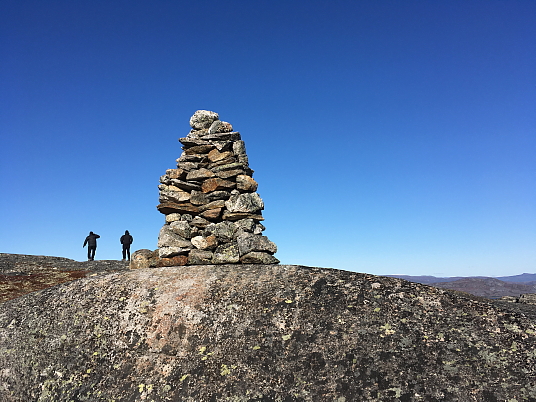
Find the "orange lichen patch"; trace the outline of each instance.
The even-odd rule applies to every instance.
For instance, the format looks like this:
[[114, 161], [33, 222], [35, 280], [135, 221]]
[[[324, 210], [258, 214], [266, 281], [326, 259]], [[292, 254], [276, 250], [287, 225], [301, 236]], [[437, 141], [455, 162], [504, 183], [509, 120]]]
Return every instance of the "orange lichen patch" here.
[[23, 274], [12, 275], [0, 274], [0, 302], [4, 302], [24, 295], [28, 293], [48, 288], [58, 284], [75, 280], [81, 278], [86, 277], [89, 272], [90, 271], [78, 270], [76, 271], [51, 271], [31, 273], [27, 275]]

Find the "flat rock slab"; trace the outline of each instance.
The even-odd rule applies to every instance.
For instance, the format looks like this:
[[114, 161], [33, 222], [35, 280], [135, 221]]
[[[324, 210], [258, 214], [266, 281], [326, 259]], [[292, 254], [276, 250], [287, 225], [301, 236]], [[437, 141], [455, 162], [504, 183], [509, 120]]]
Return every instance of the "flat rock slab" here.
[[534, 400], [536, 393], [535, 323], [527, 317], [496, 308], [490, 303], [471, 300], [443, 290], [398, 279], [330, 269], [283, 265], [242, 265], [204, 265], [133, 270], [81, 279], [37, 292], [0, 304], [0, 400], [8, 402], [56, 401], [287, 401], [477, 401]]

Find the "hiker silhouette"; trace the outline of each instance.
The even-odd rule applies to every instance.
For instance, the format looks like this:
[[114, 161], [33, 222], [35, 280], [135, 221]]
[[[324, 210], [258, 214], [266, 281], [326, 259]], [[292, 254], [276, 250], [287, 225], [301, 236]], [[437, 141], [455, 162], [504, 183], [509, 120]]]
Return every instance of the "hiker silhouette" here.
[[88, 260], [90, 261], [94, 260], [94, 258], [97, 246], [97, 239], [101, 237], [97, 234], [94, 234], [91, 230], [89, 234], [85, 239], [83, 247], [85, 247], [87, 243], [88, 247]]
[[130, 235], [128, 230], [126, 230], [124, 235], [120, 237], [120, 242], [122, 245], [122, 249], [123, 261], [128, 258], [129, 262], [130, 260], [130, 245], [131, 245], [133, 241], [133, 237]]

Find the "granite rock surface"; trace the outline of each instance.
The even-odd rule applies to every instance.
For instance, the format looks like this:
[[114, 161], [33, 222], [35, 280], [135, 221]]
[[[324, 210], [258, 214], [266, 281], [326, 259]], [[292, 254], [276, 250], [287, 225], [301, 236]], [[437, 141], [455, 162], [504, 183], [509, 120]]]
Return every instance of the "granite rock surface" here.
[[444, 290], [397, 279], [331, 269], [284, 265], [224, 264], [138, 269], [85, 278], [43, 290], [0, 304], [0, 400], [8, 402], [127, 401], [442, 401], [536, 401], [536, 327], [534, 319]]

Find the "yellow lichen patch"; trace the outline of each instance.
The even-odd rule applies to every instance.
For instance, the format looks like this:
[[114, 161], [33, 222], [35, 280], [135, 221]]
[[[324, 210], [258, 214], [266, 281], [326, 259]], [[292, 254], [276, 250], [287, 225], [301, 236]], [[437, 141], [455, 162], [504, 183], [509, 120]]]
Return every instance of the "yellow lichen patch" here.
[[391, 324], [387, 323], [380, 327], [380, 329], [384, 330], [384, 331], [386, 335], [390, 335], [396, 332], [393, 330]]
[[222, 376], [229, 375], [231, 372], [230, 368], [225, 364], [222, 364], [221, 366], [220, 375]]

